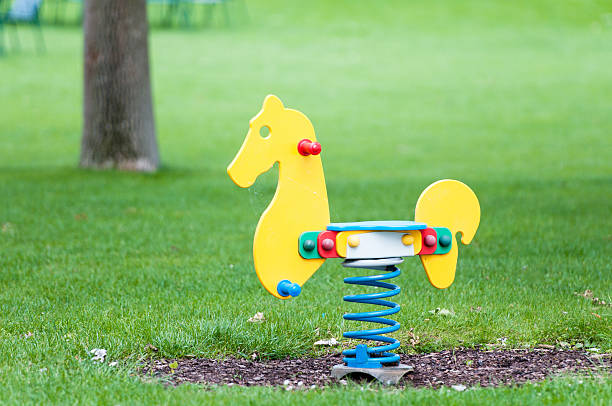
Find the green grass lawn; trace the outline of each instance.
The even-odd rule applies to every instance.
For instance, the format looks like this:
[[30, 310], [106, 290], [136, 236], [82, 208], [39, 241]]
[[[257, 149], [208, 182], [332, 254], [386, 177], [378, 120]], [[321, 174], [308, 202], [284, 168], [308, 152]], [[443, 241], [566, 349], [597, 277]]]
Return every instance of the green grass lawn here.
[[[297, 300], [278, 301], [262, 289], [252, 267], [251, 244], [256, 221], [275, 191], [276, 173], [265, 174], [249, 192], [234, 186], [225, 171], [268, 92], [310, 117], [321, 143], [333, 221], [412, 218], [417, 197], [428, 184], [440, 178], [457, 178], [469, 184], [479, 196], [483, 217], [474, 244], [461, 250], [455, 284], [441, 292], [430, 286], [418, 259], [405, 261], [401, 278], [401, 351], [424, 351], [497, 343], [505, 337], [507, 347], [526, 347], [544, 343], [612, 350], [611, 309], [574, 294], [589, 289], [602, 300], [612, 302], [612, 136], [612, 3], [604, 1], [436, 2], [303, 2], [303, 8], [264, 0], [248, 2], [251, 24], [210, 30], [153, 30], [151, 38], [154, 101], [163, 169], [154, 175], [77, 170], [81, 126], [82, 36], [78, 27], [44, 28], [48, 52], [40, 57], [32, 50], [29, 30], [20, 29], [24, 50], [0, 57], [0, 356], [0, 403], [100, 403], [104, 404], [236, 402], [339, 403], [536, 403], [611, 404], [611, 378], [558, 378], [537, 385], [456, 392], [449, 390], [363, 390], [356, 386], [297, 394], [263, 388], [220, 388], [209, 390], [187, 385], [172, 389], [134, 377], [132, 368], [145, 357], [244, 356], [257, 352], [262, 357], [313, 356], [316, 339], [337, 337], [350, 327], [341, 317], [350, 308], [341, 296], [355, 290], [342, 284], [342, 278], [356, 273], [330, 259], [308, 282]], [[88, 351], [94, 348], [107, 348], [109, 361], [119, 361], [118, 368], [91, 363]], [[453, 317], [433, 316], [429, 311], [439, 307], [454, 310]], [[257, 310], [266, 313], [263, 325], [246, 322]], [[421, 338], [417, 345], [409, 346], [409, 329]], [[160, 349], [156, 354], [147, 350], [148, 343]]]

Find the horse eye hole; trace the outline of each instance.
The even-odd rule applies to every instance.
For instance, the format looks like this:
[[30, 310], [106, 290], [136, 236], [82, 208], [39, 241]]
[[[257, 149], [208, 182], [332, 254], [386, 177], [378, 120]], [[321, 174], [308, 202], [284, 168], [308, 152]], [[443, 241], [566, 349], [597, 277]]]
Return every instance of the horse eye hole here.
[[267, 126], [262, 126], [259, 131], [260, 136], [265, 139], [269, 137], [270, 135], [270, 128]]

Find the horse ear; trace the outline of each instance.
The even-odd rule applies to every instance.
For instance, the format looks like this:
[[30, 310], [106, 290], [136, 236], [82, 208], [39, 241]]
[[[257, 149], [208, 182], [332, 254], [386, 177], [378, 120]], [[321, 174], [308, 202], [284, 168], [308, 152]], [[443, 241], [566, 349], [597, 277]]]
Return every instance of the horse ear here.
[[273, 95], [268, 95], [265, 99], [263, 105], [263, 109], [266, 110], [282, 110], [284, 107], [282, 102], [277, 96]]

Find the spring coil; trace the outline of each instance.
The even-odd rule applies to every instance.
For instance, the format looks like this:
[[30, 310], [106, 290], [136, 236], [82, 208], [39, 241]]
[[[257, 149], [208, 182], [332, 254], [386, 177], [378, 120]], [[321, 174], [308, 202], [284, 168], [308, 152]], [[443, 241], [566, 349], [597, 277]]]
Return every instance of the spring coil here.
[[383, 259], [361, 260], [347, 260], [343, 262], [343, 266], [353, 268], [365, 268], [385, 272], [376, 275], [349, 277], [344, 279], [344, 283], [355, 285], [370, 286], [388, 289], [388, 291], [344, 296], [344, 301], [353, 303], [372, 304], [387, 307], [381, 310], [356, 313], [348, 313], [343, 316], [344, 320], [363, 321], [383, 324], [387, 327], [365, 330], [349, 331], [342, 334], [345, 338], [369, 340], [380, 342], [384, 345], [369, 347], [364, 344], [360, 344], [354, 349], [343, 351], [343, 360], [349, 367], [364, 368], [379, 368], [387, 364], [397, 363], [400, 359], [399, 355], [389, 352], [401, 346], [399, 340], [383, 335], [397, 331], [400, 327], [400, 323], [384, 317], [400, 312], [400, 305], [384, 299], [400, 294], [400, 287], [394, 284], [382, 281], [394, 278], [400, 275], [401, 271], [395, 266], [404, 260], [400, 258], [385, 258]]

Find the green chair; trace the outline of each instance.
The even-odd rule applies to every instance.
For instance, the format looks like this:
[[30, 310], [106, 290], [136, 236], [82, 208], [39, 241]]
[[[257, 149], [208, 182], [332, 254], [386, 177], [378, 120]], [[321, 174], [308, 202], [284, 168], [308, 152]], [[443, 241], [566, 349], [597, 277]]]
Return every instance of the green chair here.
[[[196, 16], [195, 7], [200, 6], [203, 14], [203, 23], [204, 27], [209, 27], [211, 24], [215, 10], [219, 10], [223, 15], [226, 27], [232, 27], [232, 20], [230, 17], [230, 8], [232, 8], [235, 13], [237, 7], [241, 8], [242, 19], [243, 24], [249, 20], [248, 12], [244, 0], [181, 0], [181, 2], [189, 6], [191, 10], [187, 14]], [[190, 25], [190, 21], [187, 19], [187, 25]]]
[[[40, 53], [45, 52], [45, 45], [40, 22], [39, 14], [42, 0], [14, 0], [6, 12], [1, 6], [0, 8], [0, 53], [4, 53], [4, 48], [3, 44], [4, 38], [4, 27], [11, 24], [14, 28], [13, 31], [13, 49], [20, 49], [20, 43], [17, 28], [18, 24], [28, 24], [33, 26], [36, 31], [35, 38], [38, 39], [37, 44], [37, 48]], [[7, 3], [6, 0], [1, 3]], [[0, 4], [2, 6], [5, 4]]]

